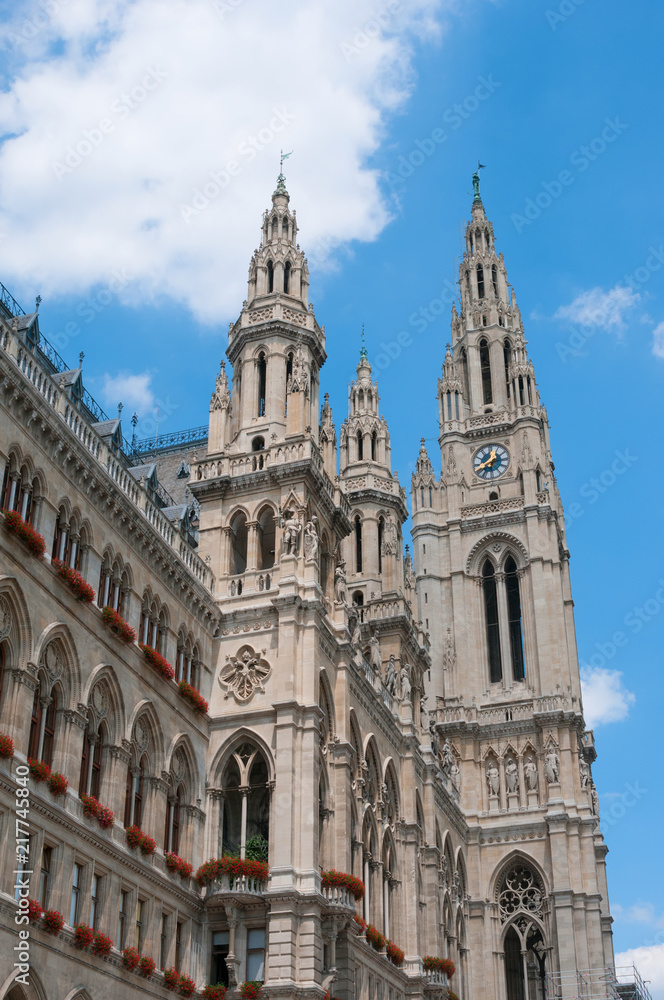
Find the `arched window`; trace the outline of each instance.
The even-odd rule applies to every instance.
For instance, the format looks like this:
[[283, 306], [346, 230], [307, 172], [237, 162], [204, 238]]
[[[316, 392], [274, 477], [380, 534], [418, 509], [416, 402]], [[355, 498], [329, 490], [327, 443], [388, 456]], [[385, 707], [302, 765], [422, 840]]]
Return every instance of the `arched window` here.
[[503, 346], [504, 366], [506, 385], [507, 398], [509, 399], [511, 390], [510, 391], [509, 369], [511, 358], [511, 345], [509, 339], [505, 339]]
[[267, 860], [267, 848], [269, 837], [269, 776], [266, 762], [260, 750], [246, 742], [234, 752], [227, 764], [222, 777], [223, 799], [223, 816], [222, 841], [224, 853], [261, 860]]
[[258, 517], [258, 551], [259, 563], [258, 568], [264, 570], [273, 567], [275, 559], [275, 520], [273, 512], [271, 508], [265, 508]]
[[378, 521], [378, 572], [382, 574], [382, 552], [384, 533], [385, 521], [383, 516], [381, 515]]
[[492, 385], [491, 368], [489, 347], [486, 340], [482, 339], [479, 343], [480, 364], [483, 395], [483, 400], [484, 404], [489, 404], [493, 402], [492, 391]]
[[44, 696], [41, 681], [35, 692], [32, 709], [28, 756], [43, 761], [51, 767], [52, 763], [56, 731], [56, 724], [58, 705], [58, 697], [56, 689], [52, 690], [50, 696]]
[[[283, 288], [285, 294], [290, 294], [291, 266], [292, 268], [290, 261], [287, 261], [284, 267], [284, 290]], [[287, 230], [288, 228], [286, 223], [285, 231], [287, 236]]]
[[54, 536], [53, 546], [51, 555], [53, 559], [57, 559], [69, 566], [70, 544], [70, 533], [64, 508], [60, 508], [56, 521]]
[[519, 397], [520, 405], [524, 405], [525, 401], [524, 396], [524, 385], [523, 376], [519, 374], [518, 381], [519, 393]]
[[79, 795], [87, 794], [98, 798], [100, 793], [102, 765], [102, 756], [105, 743], [105, 730], [102, 722], [97, 733], [92, 732], [90, 724], [86, 727], [83, 741], [79, 787]]
[[164, 851], [178, 854], [180, 843], [181, 816], [183, 796], [183, 787], [181, 783], [175, 791], [167, 796], [164, 847]]
[[465, 348], [462, 348], [459, 355], [461, 370], [463, 393], [467, 401], [469, 398], [469, 391], [468, 370], [467, 353]]
[[486, 560], [482, 570], [488, 652], [490, 679], [492, 683], [500, 681], [502, 677], [502, 665], [500, 647], [500, 634], [498, 608], [497, 591], [494, 568], [490, 561]]
[[271, 260], [267, 262], [267, 282], [268, 286], [267, 290], [269, 294], [274, 291], [274, 266]]
[[112, 592], [112, 574], [109, 556], [107, 555], [103, 558], [101, 567], [97, 595], [97, 600], [98, 606], [103, 608], [109, 604], [110, 596]]
[[362, 573], [363, 567], [362, 531], [362, 524], [360, 516], [357, 514], [354, 520], [355, 532], [356, 567], [356, 573]]
[[286, 358], [286, 392], [284, 413], [287, 414], [287, 409], [288, 389], [292, 379], [293, 363], [293, 352], [289, 352]]
[[267, 365], [265, 352], [260, 352], [257, 362], [257, 380], [258, 384], [257, 415], [260, 417], [265, 416], [266, 410], [266, 387]]
[[363, 461], [363, 436], [360, 430], [357, 433], [357, 457], [358, 461]]
[[525, 679], [525, 670], [523, 646], [522, 621], [519, 582], [516, 564], [513, 558], [509, 556], [505, 563], [505, 581], [508, 609], [508, 619], [513, 676], [517, 682]]
[[373, 431], [371, 439], [371, 460], [376, 462], [377, 458], [377, 431]]
[[244, 512], [238, 512], [234, 517], [231, 523], [231, 563], [230, 572], [235, 575], [245, 573], [247, 562], [247, 519]]
[[485, 296], [484, 271], [482, 265], [478, 265], [476, 271], [477, 275], [477, 279], [478, 297], [482, 300]]
[[278, 235], [278, 218], [276, 215], [272, 217], [271, 228], [271, 239], [277, 239]]
[[281, 221], [282, 225], [282, 238], [286, 241], [288, 238], [289, 220], [287, 216], [284, 216]]
[[504, 939], [504, 959], [507, 1000], [523, 1000], [527, 997], [541, 997], [545, 995], [546, 959], [547, 951], [538, 922], [541, 918], [545, 893], [541, 878], [524, 859], [516, 859], [505, 871], [497, 884], [497, 899], [501, 923], [507, 926]]
[[497, 268], [494, 263], [491, 268], [492, 281], [493, 291], [496, 298], [498, 298], [498, 275]]

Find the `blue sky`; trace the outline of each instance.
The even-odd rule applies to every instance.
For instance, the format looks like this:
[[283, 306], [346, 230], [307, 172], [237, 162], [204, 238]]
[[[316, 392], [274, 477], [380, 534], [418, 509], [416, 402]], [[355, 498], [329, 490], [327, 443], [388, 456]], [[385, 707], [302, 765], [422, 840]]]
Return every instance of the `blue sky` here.
[[[83, 350], [87, 385], [109, 412], [122, 400], [126, 417], [137, 408], [143, 433], [153, 433], [158, 406], [161, 432], [203, 424], [228, 325], [241, 307], [248, 264], [277, 174], [279, 148], [295, 149], [287, 164], [288, 185], [312, 268], [311, 299], [326, 330], [329, 359], [321, 378], [341, 423], [363, 323], [374, 363], [406, 331], [410, 346], [375, 368], [392, 437], [393, 465], [408, 484], [422, 435], [436, 464], [436, 383], [449, 331], [449, 310], [438, 303], [446, 281], [455, 282], [462, 230], [470, 210], [471, 173], [481, 159], [483, 198], [521, 308], [542, 397], [548, 409], [558, 481], [566, 508], [580, 658], [586, 666], [599, 755], [594, 771], [601, 800], [617, 952], [630, 952], [664, 998], [664, 871], [657, 855], [664, 815], [661, 773], [654, 737], [661, 719], [663, 614], [661, 403], [664, 372], [664, 224], [660, 186], [662, 148], [661, 49], [664, 9], [654, 2], [511, 0], [340, 2], [321, 12], [299, 0], [287, 8], [260, 0], [172, 0], [166, 20], [152, 0], [93, 0], [72, 4], [1, 5], [4, 78], [0, 98], [0, 278], [27, 310], [40, 292], [42, 329], [72, 364]], [[219, 180], [203, 208], [190, 209], [213, 172]]]

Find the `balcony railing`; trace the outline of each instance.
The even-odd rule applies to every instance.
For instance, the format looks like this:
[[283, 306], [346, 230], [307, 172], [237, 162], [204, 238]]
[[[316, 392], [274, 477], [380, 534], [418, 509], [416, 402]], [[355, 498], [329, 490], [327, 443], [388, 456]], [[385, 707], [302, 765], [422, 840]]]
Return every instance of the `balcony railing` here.
[[328, 905], [337, 908], [343, 908], [354, 911], [355, 909], [355, 901], [353, 896], [347, 888], [342, 886], [322, 886], [321, 891]]
[[267, 880], [246, 876], [234, 876], [226, 874], [208, 884], [206, 888], [206, 899], [223, 894], [237, 896], [260, 896], [264, 894], [267, 888]]

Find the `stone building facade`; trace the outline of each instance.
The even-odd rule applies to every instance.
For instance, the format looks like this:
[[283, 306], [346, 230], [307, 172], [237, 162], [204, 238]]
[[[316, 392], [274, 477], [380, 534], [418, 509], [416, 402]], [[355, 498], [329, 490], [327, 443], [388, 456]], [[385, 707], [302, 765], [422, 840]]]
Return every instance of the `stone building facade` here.
[[[41, 559], [6, 525], [0, 533], [0, 732], [14, 740], [14, 757], [0, 760], [0, 825], [2, 850], [0, 996], [15, 1000], [103, 1000], [108, 997], [166, 997], [170, 974], [190, 977], [198, 987], [263, 980], [265, 996], [385, 1000], [454, 994], [464, 1000], [542, 1000], [558, 976], [614, 967], [602, 840], [592, 779], [593, 741], [583, 722], [563, 515], [551, 461], [547, 420], [527, 354], [521, 318], [476, 187], [461, 273], [461, 298], [438, 389], [443, 477], [437, 479], [423, 443], [412, 482], [413, 554], [402, 543], [408, 496], [391, 469], [389, 432], [364, 346], [338, 436], [327, 395], [320, 402], [320, 373], [326, 359], [325, 335], [308, 300], [309, 276], [284, 178], [280, 175], [249, 270], [248, 292], [213, 389], [208, 430], [140, 445], [123, 440], [121, 422], [100, 411], [83, 386], [81, 368], [70, 369], [6, 292], [0, 309], [0, 455], [4, 509], [15, 511], [46, 540]], [[22, 883], [33, 900], [65, 917], [57, 934], [31, 922], [29, 974], [14, 966]], [[175, 855], [196, 869], [225, 854], [268, 860], [269, 876], [219, 874], [203, 886], [171, 869]], [[28, 835], [14, 836], [27, 759], [42, 760], [70, 782], [63, 796], [30, 776]], [[75, 945], [77, 922], [113, 939], [107, 956]], [[363, 880], [363, 900], [321, 876], [331, 868]], [[74, 569], [97, 590], [93, 603], [79, 601], [63, 574]], [[155, 972], [141, 977], [121, 956], [127, 947], [155, 960]], [[91, 814], [89, 794], [115, 814], [109, 826]], [[122, 642], [112, 611], [137, 631], [137, 641]], [[454, 963], [452, 977], [422, 961], [428, 955]], [[133, 848], [127, 829], [138, 828], [155, 843]]]

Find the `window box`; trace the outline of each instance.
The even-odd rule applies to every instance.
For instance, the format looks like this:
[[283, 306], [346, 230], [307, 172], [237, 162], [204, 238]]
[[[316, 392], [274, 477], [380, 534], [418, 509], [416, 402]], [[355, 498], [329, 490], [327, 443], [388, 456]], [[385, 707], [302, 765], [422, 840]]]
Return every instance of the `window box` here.
[[241, 879], [246, 878], [252, 882], [261, 883], [267, 881], [269, 874], [269, 867], [266, 862], [256, 861], [227, 856], [217, 859], [212, 859], [200, 866], [196, 873], [195, 879], [199, 886], [203, 887], [226, 876], [233, 883]]
[[99, 932], [95, 932], [95, 934], [92, 946], [92, 952], [96, 955], [101, 956], [105, 956], [109, 954], [113, 946], [113, 942], [110, 937]]
[[7, 531], [20, 539], [35, 557], [40, 558], [44, 555], [46, 547], [44, 538], [27, 522], [15, 511], [9, 511], [3, 508], [2, 512], [5, 519], [5, 527]]
[[164, 985], [167, 990], [175, 990], [179, 979], [179, 972], [175, 968], [171, 968], [164, 971]]
[[136, 826], [131, 826], [126, 829], [126, 841], [129, 847], [134, 848], [139, 848], [142, 854], [147, 855], [155, 854], [156, 846], [154, 839], [145, 834]]
[[162, 675], [166, 680], [173, 680], [175, 674], [174, 669], [168, 661], [151, 646], [144, 644], [138, 644], [146, 661]]
[[202, 696], [198, 690], [185, 681], [181, 681], [178, 686], [180, 695], [184, 700], [188, 702], [195, 711], [203, 715], [207, 713], [209, 705], [207, 701]]
[[80, 949], [84, 949], [88, 947], [93, 943], [94, 937], [94, 932], [92, 928], [87, 925], [82, 923], [77, 923], [74, 928], [75, 946]]
[[46, 762], [32, 758], [27, 758], [31, 776], [36, 782], [43, 782], [48, 780], [51, 774], [50, 766]]
[[94, 601], [96, 594], [94, 590], [88, 582], [83, 578], [81, 574], [74, 569], [69, 567], [63, 562], [57, 559], [53, 559], [52, 564], [55, 568], [58, 575], [68, 586], [75, 596], [77, 601], [83, 603], [90, 604]]
[[386, 945], [386, 939], [374, 926], [369, 924], [366, 930], [366, 939], [373, 949], [379, 952], [383, 951]]
[[423, 959], [423, 967], [426, 972], [437, 972], [442, 973], [448, 977], [452, 977], [455, 972], [455, 965], [450, 959], [431, 956], [425, 956]]
[[214, 984], [216, 985], [209, 984], [204, 987], [201, 994], [203, 1000], [224, 1000], [226, 995], [227, 989], [223, 984]]
[[37, 900], [29, 899], [27, 903], [27, 913], [29, 922], [35, 922], [41, 919], [43, 912], [42, 906]]
[[189, 977], [183, 974], [180, 974], [176, 986], [176, 990], [179, 995], [186, 998], [191, 997], [195, 991], [195, 982]]
[[132, 643], [136, 641], [136, 632], [113, 608], [107, 606], [102, 609], [102, 614], [103, 624], [120, 639], [123, 643], [128, 644]]
[[405, 959], [405, 952], [397, 946], [391, 941], [387, 940], [386, 953], [388, 958], [395, 966], [400, 967], [403, 963]]
[[262, 991], [263, 981], [253, 981], [249, 980], [244, 982], [240, 986], [240, 995], [243, 1000], [259, 1000]]
[[323, 888], [339, 887], [347, 890], [354, 898], [357, 902], [365, 896], [365, 887], [364, 882], [355, 876], [335, 870], [329, 870], [322, 873], [321, 880], [321, 884]]
[[0, 759], [9, 759], [13, 758], [15, 752], [13, 739], [5, 734], [0, 734]]
[[134, 971], [138, 967], [140, 960], [139, 952], [134, 947], [128, 947], [123, 950], [122, 959], [123, 966], [130, 971]]
[[142, 956], [139, 961], [138, 970], [141, 976], [148, 979], [154, 973], [156, 965], [155, 960], [148, 956]]
[[108, 807], [104, 806], [93, 796], [82, 794], [80, 797], [83, 804], [83, 809], [85, 817], [95, 818], [103, 829], [107, 829], [113, 826], [115, 818], [112, 810]]
[[69, 785], [68, 778], [57, 772], [51, 772], [47, 779], [49, 789], [55, 798], [66, 794]]
[[187, 878], [191, 877], [193, 870], [193, 865], [171, 852], [166, 852], [164, 856], [166, 866], [169, 871], [178, 873], [183, 878]]
[[367, 930], [368, 925], [366, 921], [362, 917], [357, 914], [355, 914], [353, 918], [355, 923], [358, 927], [360, 934], [365, 934]]
[[42, 918], [42, 926], [44, 930], [51, 934], [56, 935], [61, 931], [64, 925], [64, 916], [57, 911], [51, 909], [44, 911]]

